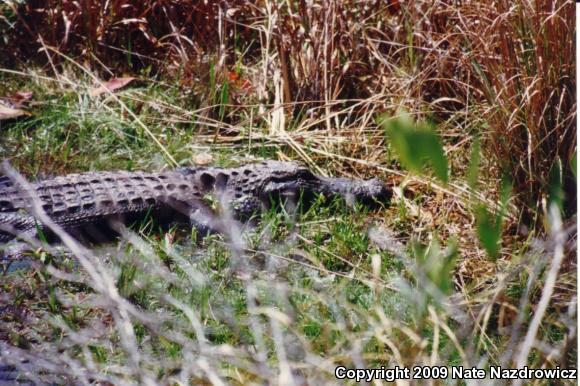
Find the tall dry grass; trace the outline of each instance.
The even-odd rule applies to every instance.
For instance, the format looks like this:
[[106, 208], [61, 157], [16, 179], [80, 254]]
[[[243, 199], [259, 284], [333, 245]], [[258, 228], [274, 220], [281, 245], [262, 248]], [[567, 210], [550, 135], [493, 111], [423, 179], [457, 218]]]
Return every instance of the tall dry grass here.
[[[548, 182], [548, 173], [558, 159], [563, 161], [568, 214], [574, 213], [576, 208], [576, 186], [570, 162], [576, 151], [576, 92], [574, 39], [575, 33], [575, 11], [572, 2], [545, 1], [521, 2], [516, 3], [500, 1], [494, 7], [484, 4], [475, 4], [459, 26], [459, 31], [469, 43], [470, 54], [468, 59], [477, 76], [484, 99], [489, 104], [484, 113], [490, 129], [490, 149], [505, 172], [510, 173], [521, 203], [527, 207], [523, 215], [532, 216], [538, 208]], [[475, 23], [485, 14], [484, 23]]]
[[[79, 58], [106, 77], [126, 71], [177, 77], [184, 88], [192, 89], [200, 103], [270, 103], [281, 105], [296, 118], [303, 120], [306, 112], [322, 118], [306, 124], [310, 131], [318, 126], [333, 135], [350, 122], [368, 126], [373, 124], [369, 117], [381, 111], [392, 112], [400, 104], [418, 114], [449, 121], [468, 137], [482, 131], [486, 151], [505, 174], [511, 174], [524, 221], [533, 223], [542, 198], [546, 195], [548, 171], [558, 158], [563, 163], [568, 215], [575, 209], [575, 186], [570, 165], [576, 146], [575, 60], [573, 39], [575, 28], [573, 1], [419, 1], [409, 2], [387, 1], [221, 1], [49, 1], [6, 2], [3, 6], [2, 39], [0, 46], [3, 66], [15, 66], [32, 61], [57, 68], [64, 63], [58, 52]], [[225, 84], [231, 96], [227, 98], [215, 98], [216, 89]], [[217, 119], [224, 120], [223, 108], [218, 111]], [[359, 99], [368, 99], [368, 103], [356, 104]], [[273, 125], [280, 126], [280, 119], [275, 119]]]

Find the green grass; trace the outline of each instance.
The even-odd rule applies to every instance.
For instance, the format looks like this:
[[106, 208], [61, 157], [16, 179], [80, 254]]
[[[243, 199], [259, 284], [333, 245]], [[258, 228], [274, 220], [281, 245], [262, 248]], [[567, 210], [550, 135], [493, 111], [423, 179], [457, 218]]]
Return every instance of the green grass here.
[[[11, 273], [1, 279], [0, 291], [10, 296], [0, 299], [0, 306], [14, 304], [14, 309], [0, 314], [0, 339], [20, 348], [65, 353], [79, 363], [66, 367], [60, 381], [74, 377], [72, 369], [92, 369], [98, 376], [120, 382], [174, 382], [186, 367], [191, 382], [216, 376], [230, 383], [267, 382], [279, 374], [279, 366], [291, 365], [294, 376], [333, 381], [332, 367], [342, 363], [351, 367], [360, 356], [367, 365], [426, 364], [435, 351], [438, 364], [464, 364], [465, 352], [477, 358], [486, 357], [489, 363], [500, 363], [510, 337], [497, 332], [495, 311], [490, 320], [478, 320], [486, 306], [494, 307], [495, 293], [504, 291], [515, 307], [525, 292], [526, 274], [517, 275], [504, 284], [458, 287], [453, 281], [456, 261], [473, 252], [483, 254], [476, 242], [476, 229], [468, 227], [455, 255], [455, 236], [446, 231], [448, 224], [434, 216], [434, 226], [422, 217], [436, 201], [437, 188], [429, 182], [417, 192], [377, 211], [347, 206], [342, 199], [324, 203], [322, 199], [309, 209], [299, 208], [297, 215], [273, 211], [262, 214], [258, 227], [245, 234], [245, 251], [233, 250], [226, 236], [214, 235], [196, 244], [194, 232], [180, 229], [161, 231], [149, 220], [131, 227], [132, 236], [94, 251], [103, 282], [110, 277], [114, 288], [101, 288], [95, 278], [56, 257], [51, 262], [72, 277], [63, 278], [45, 270]], [[257, 158], [303, 158], [291, 143], [248, 137], [268, 134], [266, 122], [235, 126], [235, 134], [242, 138], [232, 143], [226, 135], [198, 123], [202, 108], [174, 87], [150, 81], [115, 93], [150, 131], [150, 135], [115, 100], [106, 96], [91, 99], [83, 91], [91, 82], [82, 76], [75, 81], [79, 90], [60, 90], [51, 83], [3, 74], [0, 95], [24, 88], [35, 91], [33, 116], [1, 125], [0, 153], [27, 177], [93, 170], [122, 169], [159, 170], [170, 166], [159, 145], [150, 139], [152, 134], [180, 165], [193, 165], [196, 154], [211, 153], [214, 165], [231, 166]], [[546, 345], [557, 347], [570, 335], [566, 325], [558, 321], [559, 312], [552, 309], [541, 332]], [[388, 230], [401, 239], [402, 255], [392, 252], [393, 239], [382, 246], [367, 232], [374, 225], [383, 238]], [[222, 120], [227, 114], [252, 115], [252, 107], [241, 112], [224, 106], [216, 111]], [[530, 355], [530, 366], [556, 365], [535, 352]], [[317, 163], [327, 174], [335, 174], [332, 156]], [[513, 262], [505, 271], [531, 269], [533, 262]], [[529, 249], [526, 241], [506, 245], [510, 252]], [[573, 364], [577, 354], [565, 352], [564, 364]], [[300, 129], [303, 117], [299, 116], [287, 126]], [[464, 160], [449, 157], [452, 171]], [[207, 359], [207, 367], [191, 360], [192, 356]], [[545, 282], [535, 282], [537, 297]], [[470, 208], [470, 202], [455, 202], [461, 208]], [[416, 181], [406, 174], [402, 185]], [[373, 138], [375, 129], [361, 134]], [[223, 91], [213, 97], [224, 101]], [[452, 172], [450, 183], [458, 181]]]

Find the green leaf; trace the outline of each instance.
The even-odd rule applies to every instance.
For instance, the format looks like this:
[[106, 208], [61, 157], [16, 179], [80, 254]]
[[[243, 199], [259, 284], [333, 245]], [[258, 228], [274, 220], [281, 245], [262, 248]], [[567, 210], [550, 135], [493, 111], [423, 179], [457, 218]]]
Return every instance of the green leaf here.
[[226, 80], [223, 85], [221, 89], [220, 96], [220, 103], [219, 112], [220, 120], [224, 120], [223, 119], [225, 115], [225, 110], [226, 106], [229, 102], [229, 84]]
[[445, 183], [448, 181], [448, 163], [440, 140], [437, 134], [432, 130], [431, 126], [425, 123], [415, 124], [409, 114], [403, 111], [399, 111], [395, 117], [381, 119], [381, 123], [385, 129], [393, 148], [397, 154], [402, 165], [411, 171], [420, 174], [425, 173], [425, 169], [430, 165], [435, 176]]
[[54, 286], [50, 286], [48, 290], [48, 304], [49, 310], [53, 313], [57, 313], [59, 310], [59, 303], [57, 299], [55, 287]]
[[217, 87], [215, 69], [214, 63], [210, 63], [209, 74], [209, 89], [211, 93], [211, 97], [212, 103], [215, 103], [215, 98]]
[[489, 257], [494, 261], [498, 258], [500, 253], [502, 228], [503, 221], [507, 214], [508, 204], [511, 194], [512, 183], [510, 177], [504, 176], [501, 183], [500, 192], [500, 204], [498, 212], [495, 215], [489, 211], [487, 207], [483, 204], [479, 205], [475, 208], [475, 212], [477, 228], [477, 234], [481, 244], [486, 251]]
[[473, 190], [477, 187], [478, 177], [480, 162], [480, 141], [479, 137], [476, 137], [473, 143], [471, 156], [467, 174], [468, 184]]
[[550, 170], [549, 175], [548, 189], [549, 193], [548, 201], [550, 204], [555, 203], [561, 211], [563, 208], [564, 195], [563, 186], [563, 173], [562, 162], [559, 156], [555, 161]]
[[414, 254], [416, 258], [418, 265], [424, 272], [427, 277], [442, 293], [447, 294], [451, 293], [454, 286], [452, 272], [455, 266], [457, 254], [457, 246], [455, 241], [451, 240], [448, 247], [442, 252], [441, 247], [437, 240], [434, 240], [426, 247], [415, 241], [413, 245]]
[[498, 230], [498, 225], [491, 214], [484, 205], [481, 205], [476, 208], [476, 213], [477, 233], [481, 244], [486, 251], [489, 257], [494, 261], [498, 258], [500, 249], [499, 241], [500, 239], [500, 233]]

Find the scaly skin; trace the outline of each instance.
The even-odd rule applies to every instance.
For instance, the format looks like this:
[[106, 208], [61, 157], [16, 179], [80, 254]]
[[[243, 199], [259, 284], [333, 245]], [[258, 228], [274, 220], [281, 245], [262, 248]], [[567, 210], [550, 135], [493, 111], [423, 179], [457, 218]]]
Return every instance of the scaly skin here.
[[[8, 244], [17, 237], [35, 237], [38, 228], [50, 234], [44, 225], [34, 216], [33, 203], [35, 199], [52, 221], [73, 235], [88, 235], [92, 241], [101, 241], [94, 234], [109, 236], [113, 222], [129, 223], [150, 216], [161, 222], [189, 222], [203, 234], [222, 231], [219, 220], [214, 212], [203, 200], [209, 194], [227, 202], [235, 218], [243, 220], [270, 204], [273, 197], [294, 200], [298, 197], [311, 197], [316, 194], [349, 196], [366, 204], [377, 202], [388, 202], [392, 192], [379, 180], [373, 179], [368, 181], [323, 177], [313, 174], [306, 168], [294, 162], [265, 161], [230, 169], [209, 167], [185, 168], [156, 173], [118, 171], [114, 172], [93, 172], [63, 176], [32, 183], [27, 191], [6, 177], [0, 177], [0, 244]], [[9, 258], [10, 252], [4, 252], [5, 259]]]

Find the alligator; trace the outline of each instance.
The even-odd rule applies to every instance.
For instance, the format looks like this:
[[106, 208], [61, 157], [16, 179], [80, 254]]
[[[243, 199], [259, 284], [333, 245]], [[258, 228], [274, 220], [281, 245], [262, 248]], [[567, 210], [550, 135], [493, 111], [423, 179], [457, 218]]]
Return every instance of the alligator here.
[[185, 167], [154, 173], [137, 171], [93, 172], [66, 175], [24, 184], [11, 177], [0, 176], [0, 252], [0, 263], [5, 265], [24, 256], [21, 239], [34, 239], [41, 235], [48, 240], [57, 239], [48, 226], [41, 221], [39, 213], [44, 213], [55, 224], [78, 240], [93, 242], [101, 242], [115, 236], [119, 224], [130, 224], [149, 217], [160, 223], [186, 223], [196, 228], [198, 235], [204, 236], [211, 233], [226, 233], [230, 225], [224, 220], [224, 216], [217, 213], [209, 197], [218, 198], [212, 202], [226, 203], [232, 221], [249, 221], [260, 211], [282, 203], [311, 202], [318, 194], [326, 197], [341, 196], [371, 206], [389, 201], [393, 192], [379, 179], [364, 180], [324, 177], [313, 173], [306, 167], [296, 162], [285, 162], [268, 160], [235, 168], [205, 167]]

